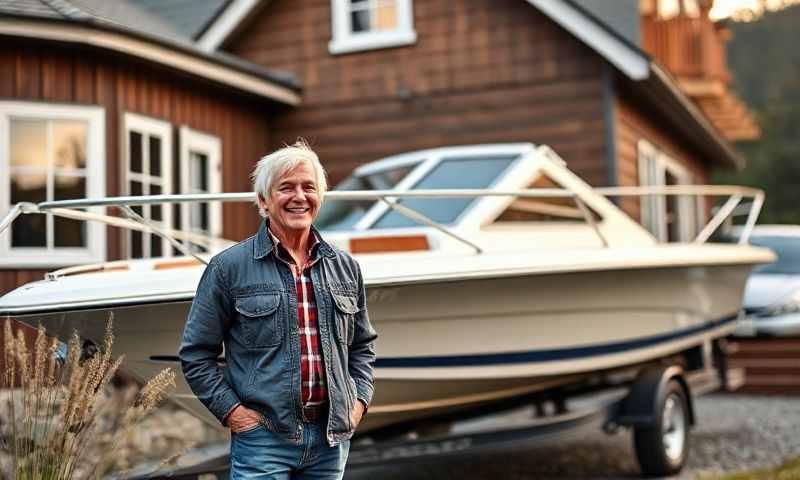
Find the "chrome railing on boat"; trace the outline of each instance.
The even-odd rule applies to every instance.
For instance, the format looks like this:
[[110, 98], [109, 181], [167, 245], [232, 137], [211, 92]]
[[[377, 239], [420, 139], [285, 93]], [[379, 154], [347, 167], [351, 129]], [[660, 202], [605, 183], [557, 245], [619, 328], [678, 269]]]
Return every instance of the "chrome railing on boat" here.
[[[255, 194], [251, 192], [241, 193], [160, 195], [115, 197], [42, 202], [38, 204], [22, 203], [15, 205], [0, 223], [1, 235], [20, 214], [48, 214], [73, 219], [102, 222], [109, 225], [156, 234], [164, 238], [185, 254], [207, 263], [178, 241], [182, 240], [203, 245], [231, 241], [174, 229], [142, 219], [129, 207], [142, 205], [202, 202], [254, 202]], [[477, 253], [483, 252], [480, 247], [452, 230], [438, 223], [419, 212], [397, 202], [398, 198], [461, 198], [511, 196], [521, 198], [573, 198], [580, 212], [606, 247], [607, 243], [591, 213], [577, 193], [570, 190], [557, 188], [535, 188], [515, 191], [471, 189], [422, 190], [400, 192], [391, 190], [351, 191], [330, 191], [325, 194], [326, 200], [347, 201], [375, 200], [384, 202], [391, 208], [411, 220], [431, 227], [475, 249]], [[676, 196], [681, 195], [708, 196], [728, 196], [726, 202], [717, 210], [694, 239], [694, 243], [705, 243], [735, 210], [745, 198], [752, 198], [746, 221], [738, 241], [741, 245], [747, 243], [764, 202], [764, 191], [749, 187], [718, 185], [677, 185], [672, 186], [602, 187], [593, 188], [592, 192], [608, 197]], [[110, 206], [120, 208], [128, 219], [80, 210], [85, 208]]]

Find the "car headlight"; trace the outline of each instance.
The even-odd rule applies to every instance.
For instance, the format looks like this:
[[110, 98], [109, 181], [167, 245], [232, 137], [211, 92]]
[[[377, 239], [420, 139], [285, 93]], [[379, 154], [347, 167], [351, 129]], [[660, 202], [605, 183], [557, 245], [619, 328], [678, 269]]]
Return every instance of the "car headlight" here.
[[772, 316], [800, 313], [800, 291], [796, 291], [778, 303], [772, 305], [766, 309], [767, 313]]

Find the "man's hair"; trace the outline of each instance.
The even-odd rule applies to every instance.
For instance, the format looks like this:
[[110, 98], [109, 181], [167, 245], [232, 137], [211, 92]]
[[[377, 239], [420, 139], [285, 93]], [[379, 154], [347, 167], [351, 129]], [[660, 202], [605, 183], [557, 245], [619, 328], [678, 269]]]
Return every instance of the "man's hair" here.
[[[300, 138], [292, 145], [288, 145], [261, 158], [257, 163], [251, 175], [254, 193], [261, 195], [267, 203], [270, 197], [270, 193], [276, 181], [281, 177], [298, 166], [304, 163], [308, 164], [313, 170], [317, 185], [318, 195], [321, 202], [327, 189], [326, 173], [319, 160], [317, 155], [304, 139]], [[262, 217], [266, 217], [267, 213], [259, 204], [256, 197], [256, 204], [259, 208], [259, 212]]]

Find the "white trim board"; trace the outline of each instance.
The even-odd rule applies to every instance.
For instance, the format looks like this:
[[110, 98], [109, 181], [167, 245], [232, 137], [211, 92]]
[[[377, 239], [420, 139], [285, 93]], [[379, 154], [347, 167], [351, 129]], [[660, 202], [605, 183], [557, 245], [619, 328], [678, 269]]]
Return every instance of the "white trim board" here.
[[602, 56], [630, 78], [637, 81], [648, 78], [650, 74], [650, 60], [645, 54], [632, 47], [586, 15], [568, 2], [563, 0], [526, 0], [592, 49]]
[[218, 49], [229, 36], [239, 26], [242, 21], [248, 17], [261, 2], [260, 0], [234, 0], [225, 9], [222, 13], [215, 18], [210, 26], [206, 30], [197, 40], [196, 44], [202, 50], [208, 52], [212, 52]]

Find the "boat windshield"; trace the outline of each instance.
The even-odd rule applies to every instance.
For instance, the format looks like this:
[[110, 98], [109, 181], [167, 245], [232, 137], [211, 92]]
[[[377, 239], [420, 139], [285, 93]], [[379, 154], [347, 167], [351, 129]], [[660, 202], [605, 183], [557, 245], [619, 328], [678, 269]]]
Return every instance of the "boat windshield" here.
[[786, 236], [754, 236], [750, 238], [750, 244], [768, 248], [774, 251], [778, 259], [773, 263], [756, 267], [753, 272], [761, 274], [800, 274], [800, 237]]
[[[445, 189], [477, 189], [488, 188], [494, 185], [501, 175], [518, 156], [515, 155], [499, 156], [466, 157], [460, 158], [455, 157], [443, 159], [432, 170], [413, 186], [410, 190]], [[478, 198], [404, 198], [396, 201], [443, 225], [453, 224]], [[395, 228], [419, 226], [417, 222], [393, 210], [388, 210], [370, 228]]]
[[[349, 230], [378, 202], [374, 200], [364, 200], [362, 201], [330, 201], [324, 203], [314, 225], [321, 230]], [[387, 169], [360, 176], [352, 175], [337, 185], [333, 190], [391, 190], [411, 172], [420, 162]]]
[[[496, 184], [501, 175], [519, 156], [515, 155], [494, 155], [451, 157], [441, 159], [425, 174], [411, 186], [409, 190], [446, 189], [477, 189], [488, 188]], [[410, 208], [441, 224], [453, 224], [478, 199], [472, 198], [404, 198], [396, 201]], [[377, 202], [368, 201], [349, 201], [325, 202], [315, 224], [321, 230], [351, 230]], [[417, 164], [383, 170], [366, 175], [349, 177], [337, 186], [334, 190], [383, 190], [394, 189], [410, 171], [421, 165]], [[418, 223], [393, 210], [388, 210], [367, 228], [373, 229], [394, 228], [419, 226]], [[406, 191], [404, 187], [398, 191]]]

